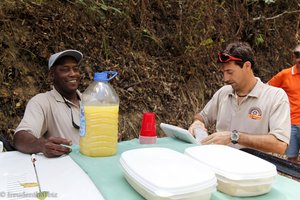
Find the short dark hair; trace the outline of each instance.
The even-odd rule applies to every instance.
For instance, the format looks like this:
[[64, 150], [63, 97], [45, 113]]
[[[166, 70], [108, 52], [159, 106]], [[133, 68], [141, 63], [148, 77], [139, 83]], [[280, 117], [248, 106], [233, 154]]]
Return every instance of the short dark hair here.
[[256, 60], [254, 54], [254, 52], [250, 45], [246, 42], [234, 42], [229, 44], [228, 44], [224, 51], [221, 53], [226, 53], [232, 56], [243, 59], [241, 60], [243, 61], [233, 61], [242, 68], [243, 64], [247, 61], [251, 62], [251, 64], [253, 72], [257, 74], [258, 72], [257, 68], [256, 67]]

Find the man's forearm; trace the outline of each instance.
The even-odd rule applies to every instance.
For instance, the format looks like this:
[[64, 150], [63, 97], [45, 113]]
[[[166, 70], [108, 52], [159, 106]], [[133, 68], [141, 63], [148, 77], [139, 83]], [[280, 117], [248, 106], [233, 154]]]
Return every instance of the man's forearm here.
[[33, 135], [26, 131], [20, 131], [16, 133], [15, 134], [13, 140], [15, 148], [21, 152], [26, 153], [37, 153], [42, 152], [42, 144], [44, 140], [43, 138], [38, 139]]
[[275, 136], [271, 134], [265, 135], [255, 135], [243, 133], [240, 133], [240, 135], [238, 143], [244, 146], [257, 149], [263, 151], [267, 152], [271, 152], [275, 153], [284, 154], [287, 147], [287, 145], [285, 142], [278, 140]]

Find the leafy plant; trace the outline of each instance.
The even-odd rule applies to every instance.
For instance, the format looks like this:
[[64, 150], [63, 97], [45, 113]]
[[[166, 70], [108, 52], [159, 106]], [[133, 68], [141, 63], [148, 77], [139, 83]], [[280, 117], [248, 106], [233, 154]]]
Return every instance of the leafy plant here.
[[258, 35], [255, 39], [256, 46], [257, 45], [259, 45], [264, 43], [264, 39], [262, 34], [258, 34]]

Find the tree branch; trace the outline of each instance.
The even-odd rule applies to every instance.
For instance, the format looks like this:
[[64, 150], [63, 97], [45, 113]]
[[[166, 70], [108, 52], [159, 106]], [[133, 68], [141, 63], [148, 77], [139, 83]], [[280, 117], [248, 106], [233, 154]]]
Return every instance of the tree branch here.
[[300, 13], [300, 10], [296, 10], [292, 11], [284, 11], [283, 13], [276, 15], [272, 17], [268, 17], [268, 18], [264, 16], [260, 16], [255, 18], [253, 18], [253, 21], [264, 20], [270, 20], [278, 18], [286, 14]]

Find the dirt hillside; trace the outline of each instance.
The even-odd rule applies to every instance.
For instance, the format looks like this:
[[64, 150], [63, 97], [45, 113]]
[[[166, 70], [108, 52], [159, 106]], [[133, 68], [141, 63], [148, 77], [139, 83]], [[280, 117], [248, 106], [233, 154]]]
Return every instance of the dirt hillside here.
[[[62, 50], [72, 48], [83, 52], [84, 58], [82, 65], [82, 84], [79, 90], [83, 91], [91, 81], [95, 71], [114, 70], [119, 72], [118, 78], [111, 82], [121, 99], [119, 124], [120, 140], [126, 140], [138, 136], [142, 114], [144, 112], [155, 112], [157, 117], [157, 125], [161, 122], [171, 123], [187, 128], [190, 123], [195, 112], [199, 111], [212, 95], [223, 83], [216, 62], [216, 53], [231, 41], [248, 41], [255, 50], [262, 80], [266, 81], [282, 68], [292, 65], [291, 54], [296, 44], [300, 42], [299, 30], [300, 16], [300, 6], [298, 0], [278, 0], [274, 2], [266, 0], [214, 0], [195, 0], [191, 1], [183, 0], [141, 0], [119, 1], [105, 0], [101, 1], [91, 0], [21, 0], [1, 0], [0, 8], [0, 131], [8, 137], [12, 134], [23, 115], [26, 104], [30, 97], [36, 94], [51, 89], [47, 77], [47, 59], [52, 53]], [[157, 127], [159, 136], [163, 136], [161, 130]]]

